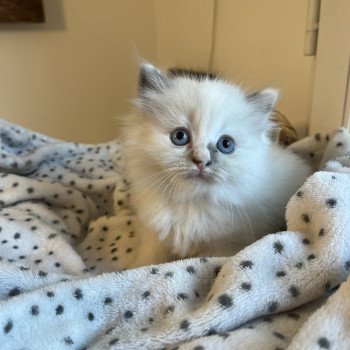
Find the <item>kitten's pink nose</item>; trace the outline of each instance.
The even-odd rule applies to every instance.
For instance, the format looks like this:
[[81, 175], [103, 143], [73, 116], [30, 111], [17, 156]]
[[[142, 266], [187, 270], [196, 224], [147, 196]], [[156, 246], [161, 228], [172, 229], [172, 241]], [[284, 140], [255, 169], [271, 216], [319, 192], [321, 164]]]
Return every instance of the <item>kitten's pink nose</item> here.
[[201, 171], [206, 167], [204, 166], [208, 166], [212, 163], [209, 161], [207, 161], [204, 165], [204, 162], [200, 159], [193, 157], [192, 160], [196, 165], [199, 170]]

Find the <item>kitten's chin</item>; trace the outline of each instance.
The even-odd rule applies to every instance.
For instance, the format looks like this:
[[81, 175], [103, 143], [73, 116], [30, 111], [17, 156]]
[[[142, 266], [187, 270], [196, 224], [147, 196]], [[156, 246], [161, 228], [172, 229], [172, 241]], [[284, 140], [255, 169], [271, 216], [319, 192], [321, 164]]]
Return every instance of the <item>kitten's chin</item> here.
[[210, 184], [214, 182], [214, 179], [212, 174], [206, 171], [197, 171], [195, 170], [186, 175], [186, 178], [191, 181], [197, 183], [205, 183]]

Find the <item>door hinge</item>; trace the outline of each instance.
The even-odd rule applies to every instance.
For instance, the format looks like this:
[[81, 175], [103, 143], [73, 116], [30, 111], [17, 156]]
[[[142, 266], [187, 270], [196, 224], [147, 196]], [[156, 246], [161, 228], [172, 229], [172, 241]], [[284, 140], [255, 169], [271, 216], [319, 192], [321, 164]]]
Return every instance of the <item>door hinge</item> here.
[[304, 47], [304, 56], [312, 56], [316, 55], [317, 43], [318, 34], [319, 28], [319, 22], [320, 14], [321, 0], [309, 0], [308, 6], [308, 10], [306, 28]]

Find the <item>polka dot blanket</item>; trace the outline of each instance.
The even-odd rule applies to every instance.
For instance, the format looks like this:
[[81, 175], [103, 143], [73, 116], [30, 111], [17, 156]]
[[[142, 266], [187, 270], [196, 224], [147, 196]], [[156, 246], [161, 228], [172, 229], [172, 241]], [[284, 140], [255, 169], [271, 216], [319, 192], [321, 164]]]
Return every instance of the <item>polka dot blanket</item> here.
[[[291, 145], [291, 149], [310, 160], [316, 171], [289, 201], [286, 212], [288, 231], [269, 234], [230, 258], [197, 258], [132, 269], [132, 262], [144, 250], [139, 240], [140, 226], [128, 208], [128, 183], [123, 174], [121, 147], [117, 141], [98, 145], [86, 145], [59, 141], [0, 120], [0, 349], [172, 349], [257, 349], [262, 350], [299, 349], [350, 349], [350, 280], [346, 281], [350, 268], [350, 158], [350, 135], [342, 128], [329, 135], [316, 134]], [[113, 210], [113, 191], [118, 194]]]

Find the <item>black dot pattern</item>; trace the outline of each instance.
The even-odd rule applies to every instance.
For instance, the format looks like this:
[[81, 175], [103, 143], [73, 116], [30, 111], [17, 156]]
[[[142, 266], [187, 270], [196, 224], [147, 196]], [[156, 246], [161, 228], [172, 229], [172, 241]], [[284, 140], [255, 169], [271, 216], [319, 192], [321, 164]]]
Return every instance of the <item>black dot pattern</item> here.
[[3, 328], [3, 330], [4, 334], [5, 334], [9, 333], [12, 329], [13, 328], [13, 324], [12, 320], [9, 320], [5, 325]]
[[77, 288], [74, 292], [74, 297], [78, 300], [83, 299], [83, 293], [81, 289], [79, 288]]
[[251, 284], [247, 282], [243, 282], [241, 285], [241, 287], [243, 290], [247, 290], [247, 291], [251, 289], [252, 287], [252, 285]]
[[114, 300], [110, 297], [106, 297], [104, 300], [104, 304], [107, 305], [112, 303], [113, 301]]
[[38, 305], [34, 305], [32, 306], [30, 311], [31, 315], [35, 316], [39, 315], [39, 309]]
[[277, 277], [282, 277], [286, 276], [287, 273], [285, 271], [281, 270], [282, 271], [278, 271], [276, 274]]
[[320, 337], [322, 338], [319, 338], [317, 342], [320, 348], [323, 349], [330, 349], [330, 344], [329, 340], [325, 337]]
[[299, 190], [296, 195], [300, 198], [302, 198], [304, 194], [303, 191], [301, 191]]
[[310, 222], [310, 218], [308, 214], [304, 213], [301, 215], [302, 220], [306, 223], [309, 223]]
[[219, 296], [218, 299], [219, 304], [225, 309], [229, 308], [233, 306], [233, 301], [231, 297], [230, 296], [226, 294], [223, 294]]
[[269, 303], [268, 306], [268, 311], [269, 313], [273, 313], [277, 311], [278, 310], [278, 306], [279, 306], [278, 302], [274, 301], [273, 301]]
[[180, 329], [183, 330], [188, 330], [189, 326], [190, 326], [190, 322], [189, 321], [185, 319], [186, 320], [181, 321], [180, 325]]
[[124, 313], [124, 317], [125, 319], [129, 319], [133, 317], [133, 315], [134, 315], [132, 311], [129, 310]]
[[274, 243], [274, 248], [275, 252], [281, 254], [283, 252], [284, 248], [283, 244], [279, 241], [278, 241]]
[[337, 204], [337, 200], [334, 198], [330, 198], [326, 200], [326, 203], [327, 207], [331, 208], [335, 208]]
[[56, 311], [56, 315], [60, 315], [63, 314], [64, 310], [64, 307], [62, 305], [58, 305], [55, 310]]
[[301, 294], [300, 293], [299, 288], [295, 286], [291, 286], [289, 289], [289, 291], [291, 296], [296, 298], [297, 297]]
[[240, 264], [240, 267], [244, 269], [248, 268], [250, 269], [252, 268], [254, 264], [253, 262], [249, 260], [244, 260], [246, 261], [242, 261]]

